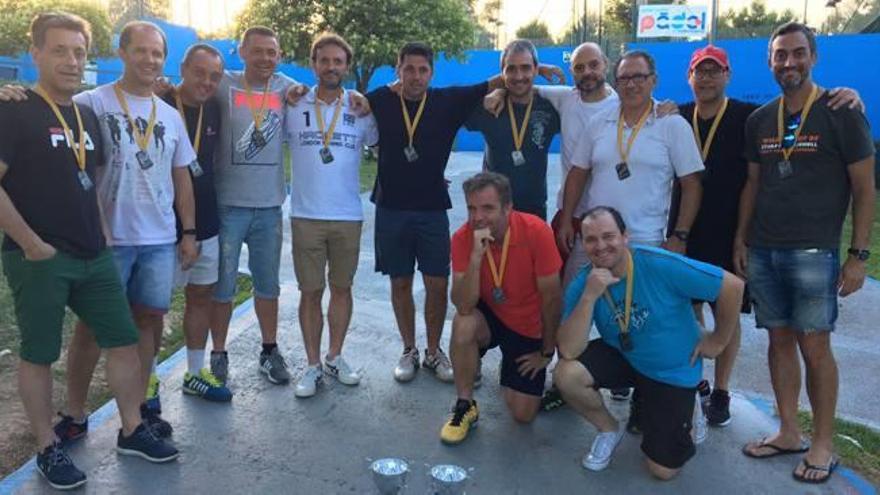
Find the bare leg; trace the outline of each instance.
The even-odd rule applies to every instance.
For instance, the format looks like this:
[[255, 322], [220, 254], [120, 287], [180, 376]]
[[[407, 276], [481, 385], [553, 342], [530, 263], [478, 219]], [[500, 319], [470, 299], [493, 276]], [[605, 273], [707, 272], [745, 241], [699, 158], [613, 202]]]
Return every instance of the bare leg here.
[[715, 378], [714, 388], [722, 390], [729, 391], [729, 383], [741, 342], [741, 325], [737, 319], [733, 333], [727, 345], [723, 351], [716, 359], [714, 372]]
[[277, 342], [278, 310], [278, 298], [266, 299], [255, 297], [254, 302], [255, 310], [260, 327], [263, 344], [271, 344]]
[[52, 379], [50, 365], [31, 363], [22, 359], [19, 361], [18, 380], [19, 393], [27, 416], [36, 439], [38, 451], [42, 451], [56, 441], [56, 437], [52, 428]]
[[231, 320], [233, 306], [231, 302], [222, 302], [214, 301], [212, 305], [211, 324], [211, 328], [212, 350], [217, 352], [226, 350], [225, 346], [227, 338], [229, 325]]
[[139, 353], [136, 345], [125, 346], [107, 349], [106, 374], [109, 386], [115, 397], [119, 411], [122, 425], [123, 435], [128, 436], [141, 424], [141, 419], [139, 407], [144, 398], [139, 389], [140, 380]]
[[472, 400], [474, 381], [479, 359], [479, 347], [488, 345], [490, 338], [490, 332], [484, 317], [478, 310], [474, 310], [470, 315], [461, 315], [456, 313], [453, 319], [452, 332], [450, 348], [450, 358], [453, 366], [456, 391], [459, 399]]
[[392, 300], [392, 304], [399, 331], [405, 348], [415, 348], [415, 310], [412, 292], [413, 276], [391, 278]]
[[186, 302], [184, 314], [183, 325], [187, 349], [205, 350], [211, 320], [213, 285], [197, 285], [191, 284], [186, 286], [185, 291]]
[[86, 418], [86, 403], [91, 380], [98, 361], [100, 357], [100, 351], [92, 333], [83, 322], [78, 321], [68, 347], [67, 374], [66, 380], [67, 386], [67, 413], [79, 422]]
[[320, 362], [320, 350], [323, 322], [323, 317], [321, 305], [323, 290], [317, 290], [315, 291], [301, 291], [301, 295], [298, 313], [309, 367], [310, 366], [317, 366]]
[[537, 415], [540, 407], [541, 397], [529, 395], [506, 387], [502, 387], [502, 393], [506, 404], [514, 420], [520, 423], [531, 423]]
[[330, 300], [328, 310], [328, 321], [330, 333], [330, 342], [327, 357], [333, 359], [341, 353], [346, 335], [350, 324], [352, 314], [353, 306], [351, 287], [337, 287], [330, 285]]
[[425, 311], [425, 319], [427, 338], [427, 346], [428, 354], [434, 354], [438, 349], [442, 334], [446, 315], [448, 299], [448, 278], [423, 275], [423, 279], [426, 290]]
[[575, 360], [563, 360], [558, 362], [554, 372], [554, 381], [566, 402], [592, 424], [596, 427], [599, 432], [611, 432], [619, 430], [619, 424], [606, 408], [602, 397], [598, 390], [593, 388], [594, 380], [586, 368], [579, 362]]
[[[825, 466], [833, 454], [833, 434], [834, 420], [838, 391], [838, 369], [830, 344], [830, 332], [798, 333], [798, 343], [806, 366], [806, 375], [807, 391], [810, 401], [813, 414], [813, 430], [811, 448], [804, 457], [812, 465]], [[818, 477], [823, 473], [815, 473]]]

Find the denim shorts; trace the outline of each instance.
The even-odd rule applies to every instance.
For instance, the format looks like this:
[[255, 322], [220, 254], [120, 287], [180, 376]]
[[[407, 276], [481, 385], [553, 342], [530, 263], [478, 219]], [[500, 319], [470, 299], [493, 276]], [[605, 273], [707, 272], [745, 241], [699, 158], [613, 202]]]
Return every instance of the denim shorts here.
[[393, 278], [413, 275], [416, 261], [420, 272], [427, 276], [448, 277], [450, 270], [450, 240], [448, 215], [445, 210], [400, 210], [377, 207], [375, 225], [375, 270]]
[[253, 280], [254, 296], [261, 299], [277, 299], [280, 293], [279, 276], [281, 249], [283, 240], [281, 207], [258, 208], [238, 207], [219, 205], [218, 210], [220, 225], [219, 240], [220, 246], [219, 278], [213, 295], [216, 301], [227, 303], [234, 299], [242, 245], [248, 243], [248, 266]]
[[837, 283], [840, 271], [838, 250], [826, 249], [770, 249], [753, 247], [748, 250], [748, 281], [758, 327], [771, 329], [786, 328], [805, 332], [818, 331], [833, 331], [838, 314], [837, 301]]
[[139, 308], [153, 313], [163, 315], [169, 310], [174, 281], [174, 277], [176, 265], [176, 246], [171, 243], [161, 245], [133, 246], [112, 246], [113, 257], [129, 303], [134, 308]]

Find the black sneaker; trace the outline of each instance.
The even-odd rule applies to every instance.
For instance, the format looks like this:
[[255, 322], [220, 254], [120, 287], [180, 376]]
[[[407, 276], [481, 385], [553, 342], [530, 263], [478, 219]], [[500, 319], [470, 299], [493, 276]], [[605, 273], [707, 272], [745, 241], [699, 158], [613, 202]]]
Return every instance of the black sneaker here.
[[561, 393], [556, 386], [553, 386], [545, 392], [541, 399], [541, 409], [546, 412], [555, 410], [565, 405], [565, 401], [562, 397]]
[[57, 415], [61, 418], [53, 427], [54, 432], [63, 447], [68, 445], [86, 435], [88, 430], [88, 417], [82, 422], [78, 422], [71, 416], [58, 412]]
[[630, 433], [635, 435], [639, 435], [642, 433], [641, 426], [640, 401], [637, 393], [634, 393], [630, 402], [630, 411], [626, 426], [626, 430]]
[[125, 437], [121, 429], [119, 430], [117, 440], [117, 452], [124, 455], [138, 456], [155, 463], [162, 463], [174, 460], [179, 456], [178, 450], [163, 440], [159, 438], [142, 422], [129, 437]]
[[77, 468], [69, 457], [61, 447], [59, 442], [47, 447], [35, 457], [38, 470], [52, 487], [59, 490], [68, 490], [76, 488], [86, 483], [87, 479], [85, 474]]
[[630, 394], [631, 388], [614, 388], [610, 389], [611, 399], [618, 401], [625, 401], [630, 398]]
[[707, 420], [710, 425], [720, 427], [728, 426], [731, 422], [731, 416], [729, 410], [730, 397], [726, 390], [721, 390], [716, 388], [711, 394], [708, 405], [705, 409], [705, 415]]
[[152, 409], [145, 404], [141, 405], [140, 411], [143, 422], [153, 433], [158, 439], [163, 439], [171, 437], [173, 430], [171, 424], [160, 416], [161, 410]]

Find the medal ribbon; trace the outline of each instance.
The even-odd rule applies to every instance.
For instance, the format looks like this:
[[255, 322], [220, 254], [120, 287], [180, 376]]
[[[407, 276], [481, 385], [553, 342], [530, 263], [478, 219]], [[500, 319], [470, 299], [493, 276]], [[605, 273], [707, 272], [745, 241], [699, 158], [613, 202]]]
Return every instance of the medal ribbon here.
[[728, 106], [728, 98], [725, 96], [722, 106], [715, 116], [708, 133], [705, 144], [703, 144], [700, 135], [698, 120], [698, 112], [695, 105], [692, 121], [692, 125], [697, 145], [701, 152], [702, 159], [705, 163], [716, 132], [722, 118]]
[[69, 141], [71, 150], [75, 157], [77, 165], [80, 171], [85, 171], [86, 163], [86, 156], [85, 135], [84, 128], [80, 112], [76, 103], [72, 103], [77, 122], [77, 127], [79, 135], [79, 139], [74, 148], [75, 138], [71, 130], [55, 102], [49, 96], [42, 87], [36, 85], [33, 90], [45, 100], [61, 124], [64, 130], [65, 136]]
[[794, 134], [794, 143], [790, 148], [786, 149], [782, 147], [784, 135], [784, 96], [780, 96], [778, 106], [777, 125], [780, 147], [784, 160], [788, 162], [791, 155], [796, 148], [798, 139], [812, 106], [815, 101], [819, 91], [818, 85], [813, 84], [813, 87], [801, 112], [801, 116], [800, 123]]
[[130, 113], [125, 96], [117, 83], [113, 85], [118, 102], [124, 113], [129, 123], [132, 127], [132, 131], [135, 137], [135, 140], [141, 150], [146, 152], [155, 126], [157, 109], [155, 97], [151, 95], [152, 107], [147, 127], [144, 134], [141, 133]]
[[[193, 144], [194, 151], [198, 154], [199, 150], [202, 126], [203, 110], [204, 106], [200, 104], [196, 131]], [[176, 106], [183, 122], [185, 129], [187, 126], [183, 104], [179, 94], [179, 86], [175, 94]]]
[[623, 147], [623, 133], [625, 122], [623, 111], [621, 107], [618, 123], [617, 134], [617, 145], [623, 163], [627, 163], [628, 155], [631, 149], [635, 139], [647, 120], [653, 109], [653, 99], [649, 106], [639, 119], [636, 125], [632, 130], [627, 142], [626, 148]]
[[627, 274], [626, 276], [627, 282], [625, 294], [625, 302], [623, 319], [619, 317], [616, 305], [607, 288], [603, 294], [606, 301], [611, 308], [622, 334], [628, 333], [630, 321], [632, 304], [634, 281], [634, 263], [631, 253], [627, 250]]
[[510, 238], [510, 231], [511, 227], [508, 225], [507, 231], [504, 236], [500, 264], [500, 271], [496, 266], [494, 258], [491, 253], [491, 249], [486, 249], [486, 254], [489, 264], [489, 266], [495, 288], [501, 288], [507, 263]]
[[512, 103], [509, 97], [507, 99], [507, 105], [513, 137], [516, 152], [521, 150], [529, 120], [530, 114], [534, 100], [534, 98], [530, 99], [525, 114], [521, 127], [517, 126]]
[[315, 97], [315, 112], [319, 131], [322, 136], [323, 147], [328, 149], [341, 111], [344, 93], [338, 97], [338, 98], [329, 128], [325, 134], [324, 127], [323, 112], [320, 107], [319, 98]]
[[422, 116], [427, 96], [427, 90], [423, 95], [415, 116], [411, 121], [408, 110], [404, 101], [402, 90], [399, 94], [402, 110], [405, 125], [409, 141], [409, 146], [412, 147], [413, 143], [414, 134]]
[[267, 113], [267, 108], [269, 88], [269, 82], [267, 81], [263, 91], [261, 104], [259, 110], [257, 111], [252, 104], [252, 92], [249, 84], [245, 76], [242, 74], [242, 81], [247, 95], [248, 107], [252, 115], [255, 126], [255, 130], [259, 131]]

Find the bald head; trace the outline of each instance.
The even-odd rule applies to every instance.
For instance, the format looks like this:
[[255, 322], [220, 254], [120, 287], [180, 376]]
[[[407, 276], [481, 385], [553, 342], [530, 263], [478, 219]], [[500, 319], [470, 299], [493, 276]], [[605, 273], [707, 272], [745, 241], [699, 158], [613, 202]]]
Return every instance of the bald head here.
[[571, 58], [571, 71], [576, 85], [584, 101], [599, 101], [606, 96], [605, 84], [609, 61], [597, 43], [587, 42], [578, 46], [574, 51]]
[[581, 52], [586, 51], [592, 52], [593, 55], [605, 58], [607, 64], [607, 58], [604, 54], [601, 48], [597, 43], [593, 42], [584, 42], [576, 47], [572, 53], [571, 60], [574, 61], [578, 56]]

